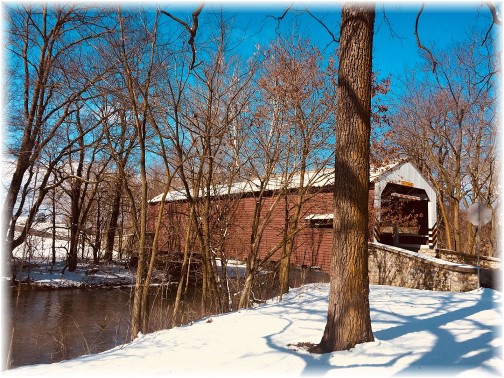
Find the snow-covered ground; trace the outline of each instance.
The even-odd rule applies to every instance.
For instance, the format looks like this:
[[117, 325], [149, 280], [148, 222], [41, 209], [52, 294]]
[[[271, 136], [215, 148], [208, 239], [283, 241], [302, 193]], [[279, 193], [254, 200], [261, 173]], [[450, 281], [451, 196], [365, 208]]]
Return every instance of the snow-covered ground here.
[[[88, 245], [83, 253], [87, 262], [79, 261], [76, 271], [70, 273], [67, 268], [63, 271], [65, 264], [69, 242], [65, 237], [65, 231], [60, 232], [59, 239], [55, 240], [56, 264], [52, 265], [52, 242], [50, 238], [38, 235], [29, 235], [26, 242], [14, 250], [13, 254], [19, 261], [23, 260], [22, 273], [18, 272], [21, 266], [19, 262], [16, 267], [16, 280], [23, 282], [28, 282], [32, 285], [41, 287], [54, 288], [66, 287], [117, 286], [130, 285], [134, 284], [135, 270], [128, 270], [124, 261], [108, 263], [103, 262], [98, 265], [92, 263], [92, 251]], [[46, 232], [50, 229], [50, 225], [38, 224], [36, 229]], [[4, 279], [11, 279], [10, 272], [4, 272]], [[163, 277], [156, 277], [156, 281], [160, 281]], [[82, 251], [79, 251], [79, 260], [82, 256]]]
[[[56, 264], [52, 265], [52, 240], [46, 235], [29, 235], [26, 242], [14, 250], [13, 254], [19, 261], [16, 267], [16, 280], [24, 283], [28, 282], [33, 286], [48, 288], [112, 286], [123, 286], [134, 285], [136, 268], [127, 268], [127, 258], [122, 261], [118, 261], [118, 254], [114, 251], [114, 261], [109, 263], [102, 261], [98, 264], [92, 263], [92, 251], [90, 246], [86, 246], [84, 253], [84, 260], [81, 259], [83, 252], [79, 250], [79, 260], [77, 268], [74, 272], [69, 272], [68, 268], [64, 270], [67, 252], [70, 245], [63, 224], [59, 229], [59, 238], [55, 240]], [[227, 273], [229, 277], [243, 276], [246, 268], [240, 261], [228, 260], [227, 265]], [[169, 279], [164, 271], [155, 271], [152, 278], [153, 285], [167, 283]], [[51, 224], [40, 223], [36, 225], [38, 231], [51, 232]], [[11, 280], [11, 272], [4, 272], [3, 280]], [[21, 264], [23, 260], [22, 271], [20, 274]], [[218, 266], [221, 262], [217, 261]]]
[[[1, 372], [7, 377], [41, 376], [54, 377], [83, 376], [90, 377], [192, 375], [197, 376], [254, 375], [261, 374], [287, 376], [312, 375], [345, 376], [452, 376], [500, 376], [504, 374], [502, 352], [502, 293], [487, 288], [465, 293], [437, 292], [385, 286], [371, 286], [370, 298], [372, 325], [376, 341], [356, 346], [353, 350], [320, 355], [307, 353], [307, 345], [319, 342], [325, 326], [329, 291], [328, 284], [309, 284], [293, 290], [280, 302], [275, 298], [253, 309], [207, 318], [189, 325], [139, 336], [135, 341], [99, 354], [86, 356], [54, 364], [27, 366]], [[102, 264], [98, 266], [80, 263], [76, 272], [61, 271], [66, 252], [65, 240], [58, 241], [58, 265], [50, 267], [47, 241], [32, 235], [29, 247], [15, 251], [18, 257], [29, 257], [31, 269], [25, 270], [23, 278], [29, 276], [32, 283], [54, 287], [90, 285], [104, 283], [121, 285], [134, 283], [134, 271], [128, 271], [123, 264]], [[231, 262], [227, 273], [243, 274], [244, 267], [237, 262]]]
[[465, 376], [474, 377], [503, 375], [502, 342], [502, 297], [500, 292], [486, 289], [463, 293], [425, 291], [386, 286], [372, 286], [370, 296], [372, 325], [375, 337], [375, 342], [358, 345], [351, 350], [320, 355], [310, 354], [303, 345], [319, 342], [325, 326], [328, 302], [328, 284], [312, 284], [291, 290], [281, 303], [274, 299], [259, 307], [234, 313], [207, 318], [189, 325], [140, 336], [131, 343], [105, 352], [49, 365], [36, 365], [4, 371], [5, 377], [58, 377], [81, 376], [92, 377], [143, 376], [256, 376], [260, 374], [271, 376], [323, 375], [344, 377], [357, 376]]

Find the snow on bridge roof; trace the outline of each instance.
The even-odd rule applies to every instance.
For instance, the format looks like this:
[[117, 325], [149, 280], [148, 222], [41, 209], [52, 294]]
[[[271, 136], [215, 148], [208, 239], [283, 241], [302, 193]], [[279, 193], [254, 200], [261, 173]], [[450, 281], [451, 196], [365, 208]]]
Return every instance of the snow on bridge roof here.
[[[301, 174], [291, 174], [286, 177], [283, 175], [275, 175], [267, 182], [261, 182], [261, 179], [257, 178], [246, 180], [236, 182], [232, 184], [217, 184], [212, 187], [212, 196], [221, 196], [234, 194], [259, 192], [262, 188], [266, 191], [275, 191], [283, 188], [290, 189], [298, 187], [300, 182]], [[304, 176], [304, 182], [305, 186], [316, 187], [325, 187], [334, 184], [334, 168], [323, 168], [321, 169], [307, 171]], [[378, 167], [370, 166], [370, 182], [374, 182], [382, 174], [405, 162], [403, 161], [396, 161], [389, 164]], [[186, 200], [187, 196], [184, 188], [170, 190], [166, 197], [166, 202], [173, 202]], [[152, 204], [160, 202], [164, 194], [160, 194], [148, 201]], [[203, 196], [203, 190], [200, 190], [200, 196]]]

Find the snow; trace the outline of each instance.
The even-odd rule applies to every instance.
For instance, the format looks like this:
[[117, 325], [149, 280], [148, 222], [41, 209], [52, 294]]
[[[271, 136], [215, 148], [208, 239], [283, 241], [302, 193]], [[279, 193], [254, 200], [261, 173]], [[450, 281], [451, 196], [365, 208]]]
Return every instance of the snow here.
[[[114, 251], [115, 262], [95, 264], [91, 262], [79, 262], [76, 270], [72, 273], [67, 269], [62, 273], [65, 266], [66, 257], [69, 246], [69, 241], [63, 237], [65, 232], [59, 234], [60, 238], [55, 240], [56, 254], [56, 264], [51, 265], [51, 248], [52, 242], [48, 237], [33, 235], [28, 236], [27, 241], [13, 251], [14, 258], [24, 261], [22, 274], [18, 274], [16, 278], [22, 282], [29, 282], [34, 286], [50, 288], [108, 286], [122, 286], [135, 285], [135, 270], [125, 269], [126, 261], [117, 262], [117, 255]], [[36, 229], [43, 232], [51, 228], [42, 224], [37, 224]], [[85, 257], [89, 260], [92, 256], [91, 247], [86, 246]], [[157, 272], [154, 281], [159, 282], [163, 280], [162, 273]], [[10, 280], [12, 277], [4, 277], [3, 280]], [[79, 259], [82, 254], [79, 246]]]
[[23, 269], [23, 274], [16, 277], [23, 282], [29, 281], [31, 285], [39, 287], [52, 288], [74, 287], [123, 286], [130, 286], [135, 284], [135, 270], [128, 270], [124, 268], [124, 264], [116, 263], [102, 263], [98, 265], [91, 263], [79, 263], [75, 272], [69, 272], [67, 268], [63, 274], [62, 272], [65, 265], [64, 261], [59, 261], [53, 266], [49, 264], [41, 262], [35, 262], [31, 264], [29, 269]]
[[[245, 193], [256, 192], [261, 189], [261, 180], [257, 178], [249, 180], [236, 182], [231, 185], [221, 184], [216, 184], [212, 189], [212, 195], [225, 195], [239, 193]], [[325, 187], [334, 183], [334, 168], [326, 168], [324, 169], [310, 170], [306, 172], [303, 179], [305, 184], [314, 187]], [[270, 178], [269, 181], [263, 184], [266, 191], [278, 190], [285, 186], [288, 188], [298, 188], [301, 181], [301, 173], [295, 173], [286, 177], [282, 175], [277, 175]], [[378, 167], [371, 166], [370, 171], [370, 182], [377, 180], [383, 173], [388, 171], [401, 164], [401, 161], [394, 161], [394, 162]], [[182, 201], [186, 199], [186, 191], [183, 189], [173, 189], [168, 192], [165, 201], [167, 202]], [[149, 203], [157, 203], [162, 200], [163, 194], [160, 194], [149, 200]], [[203, 195], [201, 192], [199, 195]]]
[[[466, 293], [441, 292], [372, 285], [370, 289], [371, 318], [375, 341], [358, 345], [354, 349], [321, 355], [311, 354], [302, 346], [320, 342], [325, 326], [328, 306], [329, 284], [316, 283], [293, 289], [279, 302], [277, 298], [252, 309], [206, 318], [188, 325], [139, 336], [132, 342], [101, 353], [52, 364], [26, 366], [1, 372], [7, 377], [66, 377], [73, 375], [91, 377], [193, 375], [197, 376], [254, 375], [261, 374], [283, 376], [317, 375], [338, 376], [426, 376], [502, 376], [504, 371], [502, 353], [502, 295], [500, 291], [481, 289]], [[134, 283], [134, 272], [127, 271], [122, 264], [79, 264], [76, 272], [61, 274], [67, 241], [61, 240], [58, 262], [52, 270], [48, 264], [47, 249], [49, 243], [36, 236], [31, 236], [30, 267], [30, 278], [33, 284], [54, 287], [102, 284], [121, 285]], [[244, 267], [240, 261], [228, 261], [228, 275], [244, 275]], [[25, 252], [21, 248], [15, 251], [19, 258]]]
[[52, 364], [22, 367], [2, 372], [7, 377], [66, 377], [74, 375], [91, 376], [186, 376], [265, 375], [288, 376], [311, 375], [344, 376], [419, 376], [499, 376], [503, 374], [501, 329], [502, 321], [502, 294], [487, 288], [463, 293], [426, 291], [388, 286], [370, 286], [371, 320], [376, 341], [357, 345], [351, 350], [319, 355], [310, 353], [299, 343], [318, 343], [324, 330], [328, 304], [329, 284], [307, 284], [291, 291], [280, 301], [273, 299], [262, 305], [251, 309], [204, 319], [189, 325], [139, 336], [131, 343], [101, 353]]
[[[131, 286], [135, 284], [136, 268], [126, 269], [128, 258], [120, 262], [114, 250], [114, 262], [101, 262], [97, 264], [80, 260], [75, 271], [71, 272], [67, 269], [63, 272], [70, 242], [64, 238], [65, 233], [61, 233], [60, 238], [55, 240], [56, 252], [56, 264], [51, 264], [51, 249], [52, 241], [48, 237], [33, 235], [28, 236], [27, 242], [16, 248], [13, 252], [14, 257], [18, 259], [18, 263], [23, 260], [23, 272], [19, 274], [19, 264], [16, 279], [24, 283], [28, 282], [34, 286], [47, 288], [96, 287]], [[246, 269], [245, 265], [240, 261], [229, 259], [227, 263], [227, 277], [244, 277]], [[169, 279], [163, 271], [155, 270], [151, 282], [155, 284], [166, 284]], [[87, 244], [84, 255], [87, 261], [92, 261], [92, 249]], [[40, 223], [36, 225], [36, 231], [47, 231], [51, 226]], [[221, 261], [217, 259], [217, 266], [221, 267]], [[3, 277], [3, 280], [10, 280], [12, 277]], [[79, 260], [82, 254], [79, 246]]]
[[[135, 283], [136, 268], [127, 269], [127, 260], [122, 261], [102, 262], [95, 264], [91, 262], [79, 261], [75, 272], [70, 272], [67, 268], [64, 272], [66, 254], [61, 254], [57, 256], [56, 263], [52, 265], [48, 257], [36, 256], [32, 256], [30, 260], [23, 263], [23, 271], [19, 274], [19, 264], [16, 271], [17, 273], [16, 279], [24, 283], [29, 282], [32, 286], [57, 289], [58, 288], [77, 288], [133, 286]], [[226, 265], [227, 277], [245, 277], [246, 267], [241, 261], [233, 260], [228, 260]], [[169, 278], [164, 271], [155, 269], [151, 278], [152, 285], [169, 284]], [[13, 253], [17, 258], [21, 258], [22, 252], [18, 249]], [[221, 267], [221, 262], [218, 258], [216, 261], [218, 267]], [[11, 281], [11, 277], [3, 277], [3, 280]]]

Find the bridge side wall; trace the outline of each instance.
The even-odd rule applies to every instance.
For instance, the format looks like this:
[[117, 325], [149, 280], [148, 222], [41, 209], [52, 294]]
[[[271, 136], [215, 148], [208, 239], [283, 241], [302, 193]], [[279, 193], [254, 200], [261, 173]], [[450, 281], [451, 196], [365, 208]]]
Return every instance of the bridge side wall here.
[[369, 274], [370, 284], [388, 285], [419, 289], [423, 289], [437, 291], [447, 291], [462, 292], [477, 289], [478, 285], [477, 276], [477, 268], [472, 266], [448, 263], [442, 260], [404, 250], [386, 245], [375, 243], [369, 243]]

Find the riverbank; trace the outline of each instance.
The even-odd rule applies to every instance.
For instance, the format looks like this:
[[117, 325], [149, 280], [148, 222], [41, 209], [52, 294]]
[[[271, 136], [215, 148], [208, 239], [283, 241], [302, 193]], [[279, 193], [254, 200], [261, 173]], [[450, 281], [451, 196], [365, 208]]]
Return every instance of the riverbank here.
[[[128, 260], [107, 262], [103, 261], [98, 264], [85, 261], [78, 262], [76, 271], [72, 272], [65, 268], [65, 260], [61, 259], [54, 264], [50, 263], [46, 257], [22, 262], [17, 258], [12, 268], [2, 274], [2, 280], [12, 286], [23, 285], [21, 286], [49, 289], [76, 288], [109, 288], [130, 287], [135, 284], [136, 272], [136, 267], [130, 267]], [[298, 267], [292, 267], [293, 278], [290, 285], [296, 287], [305, 283], [316, 282], [328, 282], [328, 274], [317, 270], [310, 270]], [[169, 273], [166, 269], [154, 269], [151, 279], [151, 286], [170, 285], [178, 282]], [[246, 264], [236, 260], [228, 260], [226, 264], [226, 274], [228, 278], [245, 278]], [[218, 269], [221, 269], [220, 259], [216, 261]], [[16, 274], [11, 274], [13, 268]]]
[[27, 366], [2, 372], [5, 377], [67, 377], [69, 373], [75, 376], [102, 376], [115, 377], [138, 376], [226, 376], [263, 374], [281, 376], [321, 375], [334, 376], [474, 376], [503, 376], [502, 341], [501, 293], [490, 289], [482, 289], [464, 293], [436, 292], [387, 286], [370, 286], [371, 318], [375, 341], [358, 345], [350, 350], [319, 355], [309, 353], [306, 347], [320, 341], [326, 321], [329, 291], [329, 284], [309, 284], [290, 291], [281, 302], [275, 298], [256, 308], [208, 318], [183, 326], [139, 336], [132, 342], [98, 354], [89, 355], [58, 363]]
[[[15, 280], [12, 279], [13, 274], [8, 274], [4, 273], [3, 279], [13, 286], [21, 285], [49, 289], [74, 288], [101, 288], [126, 287], [133, 286], [135, 282], [136, 268], [129, 267], [128, 261], [122, 261], [102, 262], [98, 264], [82, 261], [77, 264], [77, 268], [73, 273], [65, 269], [65, 261], [58, 261], [54, 264], [49, 263], [46, 259], [35, 260], [28, 262], [15, 261], [13, 268], [15, 271]], [[168, 285], [176, 283], [165, 269], [155, 269], [151, 278], [151, 286]], [[246, 265], [239, 261], [231, 260], [227, 262], [227, 276], [232, 278], [243, 277], [246, 270]], [[219, 261], [216, 262], [220, 266]]]
[[[26, 365], [51, 363], [92, 353], [99, 353], [127, 342], [130, 334], [129, 323], [134, 279], [133, 272], [126, 269], [127, 265], [106, 263], [100, 264], [79, 263], [76, 271], [62, 273], [64, 262], [51, 266], [43, 261], [36, 263], [24, 264], [23, 283], [9, 288], [6, 292], [6, 310], [12, 314], [13, 327], [7, 325], [7, 333], [12, 341], [8, 349], [8, 369]], [[148, 333], [172, 327], [173, 305], [178, 282], [165, 280], [168, 275], [157, 271], [155, 279], [149, 290], [149, 305], [150, 311]], [[175, 322], [180, 325], [196, 321], [204, 316], [201, 312], [201, 294], [198, 284], [190, 285], [184, 296], [183, 309]], [[290, 275], [291, 287], [297, 287], [308, 282], [328, 282], [328, 276], [324, 272], [293, 267]], [[275, 282], [271, 273], [259, 276], [265, 280], [258, 284], [257, 303], [262, 303], [278, 293], [272, 286]], [[244, 264], [231, 260], [227, 266], [227, 273], [230, 289], [239, 290], [236, 277], [243, 278], [246, 268]]]
[[[13, 282], [12, 275], [4, 278], [13, 286], [21, 285], [47, 289], [117, 287], [128, 286], [134, 285], [135, 281], [135, 270], [127, 268], [125, 263], [121, 262], [104, 262], [97, 264], [86, 262], [79, 262], [75, 271], [71, 272], [65, 269], [65, 261], [57, 261], [54, 265], [44, 260], [33, 260], [29, 262], [16, 261], [13, 268], [15, 271], [15, 282]], [[156, 271], [152, 282], [158, 284], [165, 281], [163, 273]]]

